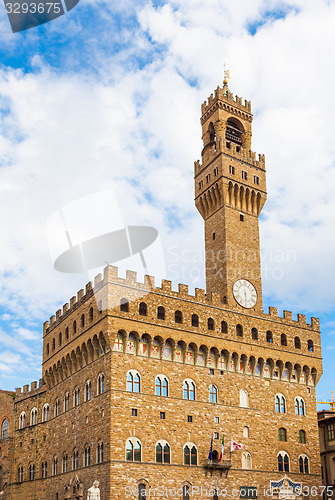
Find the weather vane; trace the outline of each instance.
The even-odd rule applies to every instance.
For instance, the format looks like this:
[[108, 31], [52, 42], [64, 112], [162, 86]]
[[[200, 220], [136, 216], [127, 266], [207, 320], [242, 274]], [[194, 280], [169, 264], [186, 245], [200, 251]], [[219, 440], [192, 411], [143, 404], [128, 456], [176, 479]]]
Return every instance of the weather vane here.
[[224, 85], [227, 85], [230, 78], [229, 70], [226, 69], [226, 65], [224, 62]]

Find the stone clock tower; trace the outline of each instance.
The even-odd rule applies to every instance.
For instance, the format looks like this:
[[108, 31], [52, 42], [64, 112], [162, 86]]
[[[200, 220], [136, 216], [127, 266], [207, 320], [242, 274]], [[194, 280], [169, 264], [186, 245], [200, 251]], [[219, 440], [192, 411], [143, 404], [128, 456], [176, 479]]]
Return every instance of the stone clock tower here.
[[222, 88], [218, 87], [208, 101], [203, 103], [201, 120], [203, 145], [202, 162], [195, 162], [195, 204], [205, 222], [206, 274], [206, 285], [207, 293], [216, 292], [220, 293], [222, 300], [232, 309], [262, 312], [262, 300], [259, 231], [258, 219], [266, 198], [266, 179], [264, 155], [259, 155], [258, 160], [251, 150], [252, 122], [251, 103], [231, 94], [225, 78]]

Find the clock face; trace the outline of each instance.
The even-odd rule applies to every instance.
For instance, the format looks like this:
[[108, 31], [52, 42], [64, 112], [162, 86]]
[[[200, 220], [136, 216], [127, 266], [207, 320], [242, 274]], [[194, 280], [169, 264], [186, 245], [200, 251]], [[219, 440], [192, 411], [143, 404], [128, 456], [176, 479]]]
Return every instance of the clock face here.
[[254, 307], [257, 301], [257, 293], [255, 288], [252, 283], [247, 280], [243, 279], [239, 279], [234, 283], [233, 288], [233, 293], [234, 297], [238, 304], [245, 308], [250, 308]]

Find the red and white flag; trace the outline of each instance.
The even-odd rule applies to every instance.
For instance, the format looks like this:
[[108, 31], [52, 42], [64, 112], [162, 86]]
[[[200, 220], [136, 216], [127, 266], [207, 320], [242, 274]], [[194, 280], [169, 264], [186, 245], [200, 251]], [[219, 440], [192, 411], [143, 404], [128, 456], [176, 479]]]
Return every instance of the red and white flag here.
[[244, 445], [237, 443], [232, 437], [231, 446], [231, 451], [241, 450], [243, 446]]
[[219, 463], [220, 463], [223, 457], [224, 453], [224, 434], [222, 438], [222, 443], [220, 456], [218, 462]]

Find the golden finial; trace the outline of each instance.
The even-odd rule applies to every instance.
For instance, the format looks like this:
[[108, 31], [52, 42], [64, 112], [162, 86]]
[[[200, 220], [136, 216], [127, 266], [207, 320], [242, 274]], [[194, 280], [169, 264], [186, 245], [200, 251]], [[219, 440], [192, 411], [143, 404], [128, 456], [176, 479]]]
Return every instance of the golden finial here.
[[226, 65], [224, 62], [224, 79], [223, 83], [225, 86], [228, 85], [228, 81], [230, 78], [229, 70], [226, 69]]

